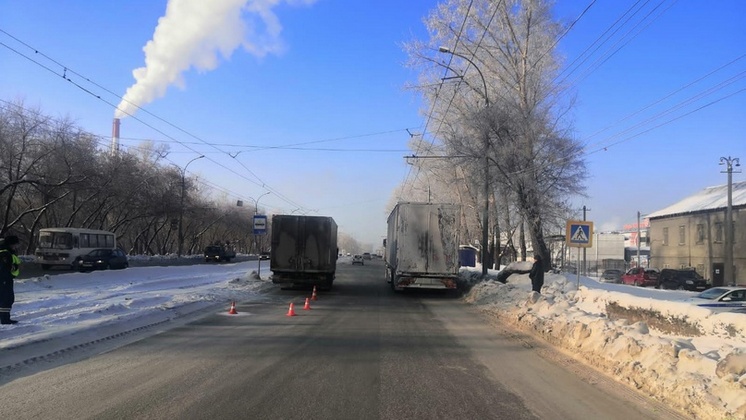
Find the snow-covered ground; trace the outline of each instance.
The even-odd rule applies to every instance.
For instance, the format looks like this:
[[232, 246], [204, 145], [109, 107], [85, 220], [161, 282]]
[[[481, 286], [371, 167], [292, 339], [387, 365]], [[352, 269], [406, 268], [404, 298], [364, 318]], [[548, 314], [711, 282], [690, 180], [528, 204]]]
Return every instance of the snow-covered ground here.
[[[269, 263], [262, 261], [261, 278], [257, 274], [257, 260], [233, 264], [198, 264], [192, 265], [131, 267], [124, 270], [110, 270], [85, 273], [72, 272], [15, 280], [16, 303], [12, 306], [11, 317], [20, 323], [13, 325], [0, 325], [0, 369], [21, 365], [28, 359], [38, 360], [50, 354], [56, 355], [66, 351], [115, 339], [123, 340], [140, 335], [145, 332], [173, 327], [210, 312], [227, 313], [231, 302], [244, 302], [264, 299], [263, 292], [275, 288], [269, 279]], [[154, 257], [129, 256], [130, 261], [140, 258], [150, 260]]]
[[[499, 320], [536, 333], [554, 345], [640, 390], [702, 419], [746, 419], [746, 314], [717, 313], [682, 302], [694, 293], [601, 283], [592, 278], [547, 274], [542, 296], [531, 293], [529, 276], [515, 274], [504, 284], [492, 280], [475, 283], [464, 299]], [[52, 354], [137, 333], [143, 330], [166, 329], [207, 313], [228, 314], [230, 302], [246, 302], [266, 299], [265, 292], [272, 289], [267, 262], [262, 262], [262, 276], [256, 276], [257, 260], [243, 263], [162, 267], [133, 267], [123, 270], [87, 273], [71, 273], [16, 280], [16, 301], [11, 315], [20, 324], [0, 326], [0, 371], [23, 363], [30, 358], [45, 358], [37, 352], [47, 344], [46, 352]], [[463, 269], [462, 276], [468, 279], [478, 276], [481, 269]], [[26, 352], [33, 344], [37, 353]]]
[[[530, 331], [623, 382], [686, 412], [696, 419], [746, 419], [746, 313], [718, 313], [682, 301], [697, 293], [602, 283], [590, 278], [547, 273], [541, 295], [533, 294], [528, 274], [510, 276], [507, 284], [491, 281], [476, 283], [464, 299], [500, 320]], [[530, 269], [531, 263], [518, 263], [522, 269]]]

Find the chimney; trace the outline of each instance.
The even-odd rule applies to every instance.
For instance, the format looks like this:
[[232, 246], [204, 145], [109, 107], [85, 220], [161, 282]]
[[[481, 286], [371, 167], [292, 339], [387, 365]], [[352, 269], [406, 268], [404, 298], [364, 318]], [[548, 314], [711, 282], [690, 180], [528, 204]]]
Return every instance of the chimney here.
[[119, 151], [120, 126], [120, 119], [114, 117], [112, 125], [112, 131], [111, 154], [116, 155]]

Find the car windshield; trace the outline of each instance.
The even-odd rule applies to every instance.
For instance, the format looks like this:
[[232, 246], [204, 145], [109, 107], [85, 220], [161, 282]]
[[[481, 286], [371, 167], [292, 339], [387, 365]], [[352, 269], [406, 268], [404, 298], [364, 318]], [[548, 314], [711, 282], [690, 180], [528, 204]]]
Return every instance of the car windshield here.
[[728, 289], [720, 288], [712, 288], [703, 292], [696, 296], [697, 298], [706, 299], [712, 300], [720, 296], [728, 291]]
[[610, 269], [612, 270], [608, 270], [604, 271], [604, 275], [608, 275], [619, 274], [622, 272], [619, 270]]

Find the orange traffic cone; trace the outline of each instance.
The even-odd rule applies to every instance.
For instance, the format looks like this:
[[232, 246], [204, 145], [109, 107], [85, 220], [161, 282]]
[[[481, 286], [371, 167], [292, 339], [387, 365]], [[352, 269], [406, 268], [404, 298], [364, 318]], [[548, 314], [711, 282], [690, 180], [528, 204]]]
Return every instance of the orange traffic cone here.
[[235, 307], [235, 302], [232, 302], [230, 309], [228, 313], [229, 314], [233, 315], [234, 314], [238, 314]]
[[289, 309], [286, 315], [287, 316], [296, 316], [296, 314], [294, 311], [294, 304], [291, 302], [289, 306]]
[[311, 300], [316, 301], [317, 299], [316, 285], [315, 287], [314, 285], [313, 290]]
[[310, 304], [310, 299], [308, 298], [306, 298], [304, 308], [302, 309], [306, 310], [310, 310], [311, 309]]

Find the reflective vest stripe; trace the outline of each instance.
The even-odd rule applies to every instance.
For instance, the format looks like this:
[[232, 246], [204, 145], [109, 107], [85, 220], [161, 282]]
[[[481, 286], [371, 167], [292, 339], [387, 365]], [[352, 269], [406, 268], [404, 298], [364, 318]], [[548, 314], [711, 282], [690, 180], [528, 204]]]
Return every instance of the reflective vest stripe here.
[[[21, 262], [20, 258], [16, 255], [15, 254], [11, 254], [12, 260], [12, 264], [10, 272], [13, 277], [17, 277], [20, 273], [20, 266]], [[0, 250], [0, 253], [3, 253], [10, 252], [6, 249], [2, 249], [4, 250]]]

